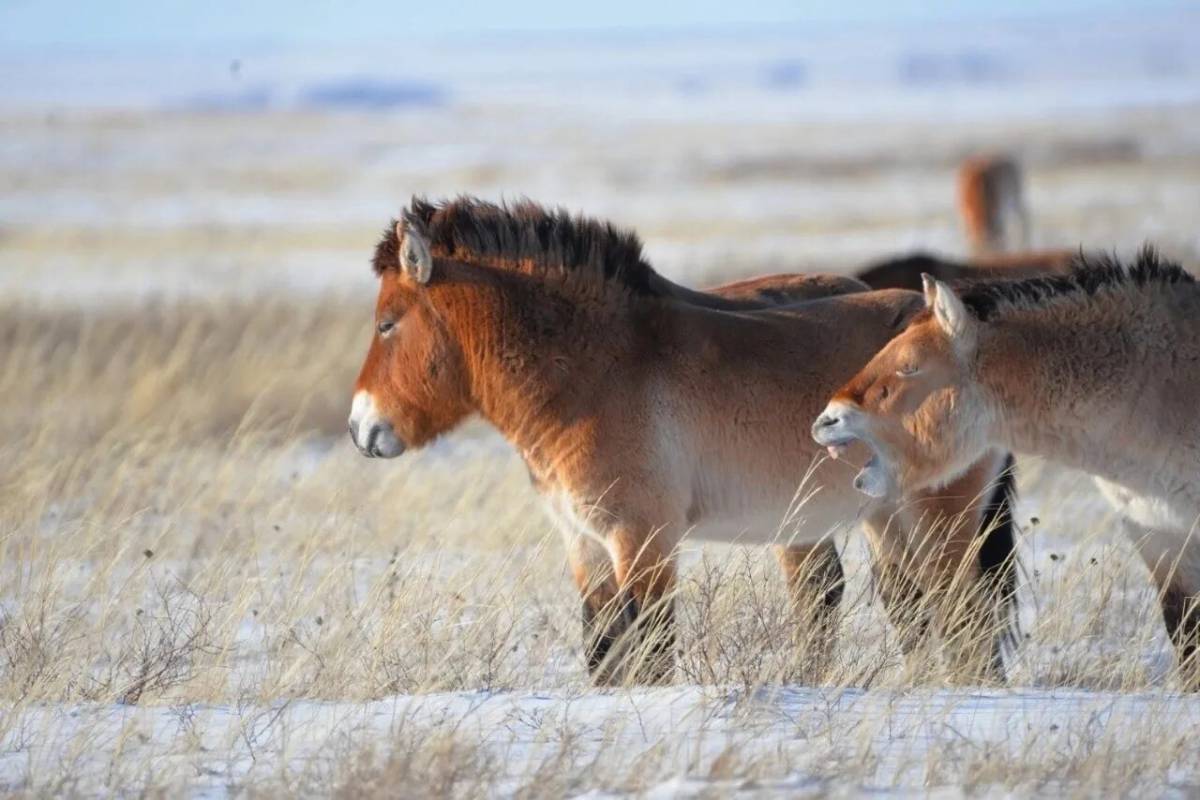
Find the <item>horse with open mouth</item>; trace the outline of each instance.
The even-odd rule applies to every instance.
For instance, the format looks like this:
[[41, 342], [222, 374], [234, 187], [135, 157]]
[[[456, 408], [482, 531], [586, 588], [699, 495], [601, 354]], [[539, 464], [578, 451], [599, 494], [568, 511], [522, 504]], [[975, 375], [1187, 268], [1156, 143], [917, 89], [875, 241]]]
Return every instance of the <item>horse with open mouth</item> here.
[[1159, 587], [1163, 619], [1177, 651], [1184, 683], [1200, 690], [1200, 544], [1196, 540], [1200, 496], [1200, 287], [1190, 274], [1147, 248], [1131, 263], [1082, 254], [1068, 275], [965, 285], [960, 291], [929, 277], [925, 286], [927, 309], [836, 393], [811, 427], [814, 439], [836, 455], [855, 442], [863, 442], [875, 453], [855, 478], [854, 485], [874, 498], [937, 487], [955, 479], [979, 457], [997, 447], [1038, 455], [1090, 473], [1109, 502], [1120, 512], [1123, 529], [1145, 561]]
[[[356, 386], [349, 426], [356, 446], [368, 457], [392, 457], [423, 445], [478, 413], [519, 451], [564, 536], [575, 582], [583, 599], [587, 664], [597, 682], [665, 679], [673, 666], [674, 553], [682, 537], [785, 545], [790, 578], [807, 553], [816, 566], [801, 577], [826, 620], [841, 591], [841, 574], [831, 542], [833, 535], [863, 521], [875, 548], [880, 588], [894, 619], [916, 637], [933, 618], [919, 596], [938, 597], [964, 569], [980, 609], [974, 620], [993, 629], [1012, 594], [1011, 530], [1006, 523], [1007, 456], [988, 452], [950, 488], [882, 502], [866, 500], [848, 487], [847, 465], [825, 459], [806, 431], [822, 400], [920, 310], [920, 295], [904, 291], [857, 292], [855, 283], [808, 281], [789, 276], [732, 285], [721, 294], [698, 293], [668, 281], [647, 265], [635, 234], [524, 201], [507, 207], [462, 197], [436, 206], [416, 198], [378, 244], [373, 265], [380, 280], [373, 338]], [[998, 670], [996, 636], [959, 648], [959, 657], [985, 675]], [[803, 297], [806, 289], [835, 296], [767, 309], [773, 299]]]

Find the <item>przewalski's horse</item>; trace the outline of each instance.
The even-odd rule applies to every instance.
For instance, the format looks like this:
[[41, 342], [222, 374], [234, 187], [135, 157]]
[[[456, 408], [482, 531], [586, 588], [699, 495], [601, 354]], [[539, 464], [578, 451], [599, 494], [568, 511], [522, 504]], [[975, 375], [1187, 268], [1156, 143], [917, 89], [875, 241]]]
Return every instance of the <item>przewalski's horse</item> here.
[[815, 440], [835, 453], [852, 441], [863, 441], [876, 454], [855, 482], [872, 497], [914, 491], [950, 482], [983, 453], [997, 447], [1039, 455], [1092, 473], [1104, 494], [1122, 514], [1123, 525], [1160, 587], [1163, 618], [1178, 652], [1185, 679], [1197, 688], [1195, 658], [1200, 638], [1200, 543], [1196, 539], [1200, 500], [1200, 287], [1188, 273], [1147, 249], [1128, 267], [1112, 259], [1082, 257], [1070, 275], [968, 286], [960, 293], [932, 279], [925, 290], [927, 309], [836, 394], [812, 427]]
[[[724, 298], [671, 284], [644, 262], [636, 235], [525, 202], [507, 208], [467, 198], [436, 206], [416, 199], [376, 248], [374, 266], [380, 280], [375, 333], [357, 384], [349, 426], [356, 445], [368, 456], [393, 457], [428, 442], [477, 412], [518, 449], [566, 538], [572, 572], [583, 598], [589, 667], [598, 681], [663, 678], [671, 666], [673, 553], [681, 536], [791, 544], [784, 568], [793, 573], [798, 553], [830, 554], [830, 534], [863, 520], [880, 556], [881, 589], [894, 619], [912, 620], [916, 590], [939, 591], [964, 561], [993, 601], [1011, 597], [1011, 532], [1001, 508], [1009, 490], [1006, 455], [990, 452], [952, 486], [894, 503], [867, 502], [849, 488], [847, 466], [824, 459], [807, 434], [808, 423], [825, 396], [889, 339], [921, 305], [920, 296], [905, 292], [859, 292], [801, 303], [782, 310], [748, 310], [804, 291], [807, 283], [787, 276], [726, 286]], [[835, 577], [822, 568], [810, 571], [826, 600], [840, 592], [840, 567]], [[985, 516], [997, 523], [981, 546], [978, 540]], [[994, 667], [993, 648], [984, 647], [983, 669]], [[801, 504], [796, 488], [812, 473]]]
[[973, 253], [977, 255], [1008, 250], [1023, 250], [1030, 245], [1029, 215], [1024, 201], [1021, 172], [1016, 162], [1005, 156], [975, 156], [964, 160], [959, 166], [957, 184], [957, 205], [964, 232]]
[[878, 262], [867, 266], [855, 274], [856, 278], [874, 289], [896, 288], [922, 291], [922, 275], [926, 274], [945, 282], [959, 282], [969, 280], [998, 279], [1014, 280], [1069, 272], [1078, 251], [1064, 250], [1046, 250], [1010, 253], [988, 253], [976, 255], [966, 262], [943, 258], [929, 253], [919, 252]]

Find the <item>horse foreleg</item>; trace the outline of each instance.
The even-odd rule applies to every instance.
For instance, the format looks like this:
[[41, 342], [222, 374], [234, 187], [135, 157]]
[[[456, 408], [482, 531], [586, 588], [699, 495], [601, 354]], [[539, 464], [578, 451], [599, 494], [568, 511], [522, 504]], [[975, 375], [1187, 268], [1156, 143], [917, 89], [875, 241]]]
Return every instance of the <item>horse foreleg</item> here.
[[664, 683], [669, 681], [674, 667], [676, 635], [674, 608], [675, 569], [673, 545], [659, 530], [648, 535], [635, 529], [619, 528], [608, 535], [622, 604], [633, 619], [617, 647], [625, 681], [640, 683]]
[[573, 579], [581, 596], [584, 652], [589, 673], [597, 685], [611, 685], [617, 680], [614, 670], [616, 663], [614, 648], [636, 617], [636, 610], [626, 595], [619, 591], [610, 554], [602, 541], [579, 533], [568, 540], [568, 557]]
[[913, 654], [927, 640], [932, 621], [932, 613], [927, 596], [918, 583], [910, 577], [910, 571], [901, 563], [894, 563], [877, 560], [871, 565], [875, 588], [897, 635], [901, 652], [907, 657]]
[[936, 594], [936, 618], [947, 646], [952, 676], [963, 681], [987, 680], [1003, 682], [1005, 675], [1003, 653], [1005, 642], [1011, 640], [1015, 632], [1017, 567], [1016, 532], [1013, 509], [1017, 498], [1012, 455], [1003, 453], [992, 453], [946, 487], [917, 500], [913, 506], [922, 516], [914, 531], [918, 543], [916, 549], [925, 590]]
[[[901, 648], [906, 655], [913, 654], [935, 628], [942, 638], [951, 676], [960, 681], [1003, 680], [1002, 648], [1004, 627], [999, 617], [1009, 604], [994, 592], [996, 581], [982, 570], [979, 554], [982, 545], [979, 514], [968, 510], [953, 514], [928, 509], [916, 523], [896, 518], [890, 524], [907, 530], [889, 530], [882, 536], [877, 534], [871, 538], [893, 537], [903, 540], [905, 545], [877, 548], [873, 569], [879, 594], [899, 635]], [[1012, 568], [1011, 563], [998, 565], [1000, 569]]]
[[797, 621], [811, 618], [813, 625], [796, 625], [793, 641], [802, 659], [800, 666], [801, 681], [807, 683], [819, 683], [827, 672], [836, 643], [840, 604], [844, 591], [844, 575], [839, 555], [832, 541], [827, 541], [814, 545], [776, 546], [776, 554], [789, 589], [792, 615]]

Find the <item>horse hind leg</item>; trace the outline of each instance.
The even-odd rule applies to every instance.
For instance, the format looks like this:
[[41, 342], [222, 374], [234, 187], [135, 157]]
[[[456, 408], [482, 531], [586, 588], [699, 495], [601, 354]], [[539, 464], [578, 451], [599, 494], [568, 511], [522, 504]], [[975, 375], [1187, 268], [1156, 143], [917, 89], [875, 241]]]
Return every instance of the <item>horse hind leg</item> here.
[[1188, 588], [1172, 583], [1162, 589], [1160, 600], [1163, 620], [1176, 651], [1180, 683], [1188, 692], [1200, 691], [1200, 666], [1197, 662], [1200, 651], [1200, 592], [1193, 586]]
[[845, 586], [842, 564], [833, 541], [825, 541], [811, 546], [792, 545], [776, 547], [776, 554], [788, 585], [792, 616], [798, 622], [806, 618], [813, 620], [811, 625], [798, 624], [794, 629], [793, 642], [798, 655], [798, 681], [818, 685], [827, 674], [836, 644], [840, 606]]
[[1123, 531], [1138, 550], [1151, 572], [1159, 591], [1159, 599], [1163, 622], [1176, 652], [1178, 677], [1181, 685], [1186, 691], [1200, 691], [1200, 540], [1200, 532], [1180, 533], [1153, 530], [1127, 518], [1122, 518]]

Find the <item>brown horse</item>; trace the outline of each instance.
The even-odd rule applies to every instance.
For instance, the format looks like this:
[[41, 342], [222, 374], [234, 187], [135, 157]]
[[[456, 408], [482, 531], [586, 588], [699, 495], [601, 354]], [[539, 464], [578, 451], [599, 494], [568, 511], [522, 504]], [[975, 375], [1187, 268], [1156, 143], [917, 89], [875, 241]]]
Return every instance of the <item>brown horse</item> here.
[[941, 281], [954, 283], [970, 280], [999, 279], [1015, 280], [1044, 275], [1068, 273], [1078, 251], [1064, 250], [1027, 251], [1010, 253], [985, 253], [977, 255], [967, 262], [943, 258], [929, 253], [919, 252], [870, 264], [856, 273], [855, 277], [873, 289], [895, 288], [922, 291], [922, 275], [929, 275]]
[[973, 253], [977, 255], [1027, 248], [1030, 243], [1029, 216], [1024, 200], [1020, 168], [1011, 158], [998, 156], [977, 156], [966, 159], [960, 164], [957, 183], [957, 204], [965, 235]]
[[1195, 540], [1200, 511], [1200, 315], [1200, 287], [1189, 274], [1147, 249], [1129, 267], [1111, 259], [1081, 259], [1069, 276], [967, 286], [960, 294], [945, 284], [929, 279], [926, 292], [927, 309], [837, 393], [813, 425], [814, 438], [836, 454], [853, 441], [865, 442], [875, 454], [855, 480], [858, 487], [874, 496], [914, 491], [951, 482], [981, 454], [999, 447], [1040, 455], [1092, 473], [1104, 495], [1121, 513], [1123, 526], [1160, 586], [1163, 616], [1189, 683], [1200, 689], [1196, 660], [1200, 639], [1200, 544]]
[[[816, 555], [819, 567], [806, 572], [811, 597], [837, 598], [841, 576], [827, 568], [831, 534], [863, 520], [878, 554], [881, 589], [895, 620], [918, 616], [917, 592], [937, 596], [964, 564], [975, 585], [1010, 599], [1012, 538], [1001, 505], [1008, 495], [1006, 455], [991, 452], [950, 488], [883, 503], [867, 501], [848, 488], [846, 466], [823, 459], [806, 431], [823, 398], [896, 333], [920, 306], [920, 296], [905, 292], [862, 292], [844, 279], [832, 289], [787, 276], [733, 285], [721, 297], [685, 289], [662, 278], [643, 259], [636, 235], [525, 202], [507, 208], [467, 198], [437, 206], [416, 199], [378, 245], [374, 265], [380, 280], [375, 333], [357, 384], [349, 427], [356, 445], [367, 456], [393, 457], [430, 441], [476, 413], [486, 418], [520, 452], [564, 536], [575, 580], [583, 598], [588, 664], [597, 681], [665, 678], [671, 665], [673, 555], [681, 536], [789, 545], [783, 564], [793, 578], [798, 558]], [[785, 296], [787, 284], [795, 296], [851, 291], [778, 309], [760, 308]], [[971, 662], [983, 670], [998, 669], [995, 645], [987, 645]]]

